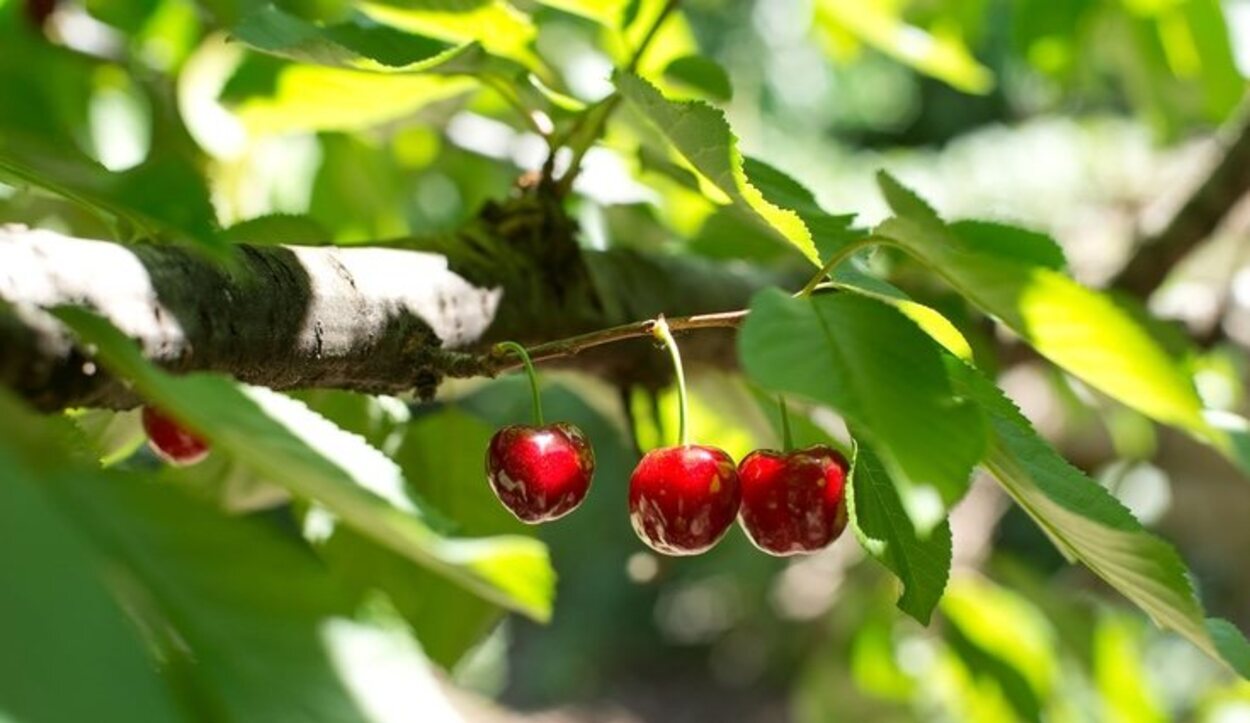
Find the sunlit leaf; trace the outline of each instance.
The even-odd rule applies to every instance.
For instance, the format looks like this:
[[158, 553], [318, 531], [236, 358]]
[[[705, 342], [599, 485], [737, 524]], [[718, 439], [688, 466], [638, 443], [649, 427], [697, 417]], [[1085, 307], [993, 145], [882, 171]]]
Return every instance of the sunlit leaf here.
[[992, 72], [974, 58], [961, 40], [955, 37], [936, 35], [905, 22], [899, 15], [902, 6], [895, 3], [867, 2], [860, 0], [820, 0], [816, 4], [816, 23], [818, 28], [845, 32], [928, 75], [935, 77], [965, 92], [983, 94], [993, 89], [994, 79]]
[[655, 87], [639, 76], [628, 73], [617, 73], [615, 79], [619, 92], [668, 139], [678, 154], [717, 192], [715, 202], [731, 204], [755, 218], [780, 239], [794, 244], [815, 264], [819, 259], [813, 236], [798, 213], [771, 202], [748, 178], [738, 144], [722, 112], [701, 101], [669, 101]]
[[897, 216], [882, 223], [874, 232], [916, 256], [976, 306], [1001, 321], [1047, 358], [1075, 376], [1124, 403], [1160, 421], [1205, 434], [1200, 401], [1192, 383], [1177, 364], [1130, 315], [1107, 296], [1082, 286], [1056, 269], [1061, 259], [1039, 235], [1012, 230], [999, 233], [999, 227], [981, 224], [945, 225], [921, 200], [884, 173], [879, 182]]
[[948, 359], [947, 365], [960, 393], [976, 403], [989, 417], [992, 441], [983, 464], [1069, 560], [1080, 562], [1147, 613], [1156, 624], [1178, 632], [1214, 658], [1220, 659], [1223, 651], [1237, 652], [1246, 644], [1229, 634], [1218, 647], [1211, 637], [1183, 561], [1170, 544], [1146, 531], [1127, 509], [1103, 487], [1072, 466], [1040, 438], [1020, 412], [992, 382], [958, 360]]

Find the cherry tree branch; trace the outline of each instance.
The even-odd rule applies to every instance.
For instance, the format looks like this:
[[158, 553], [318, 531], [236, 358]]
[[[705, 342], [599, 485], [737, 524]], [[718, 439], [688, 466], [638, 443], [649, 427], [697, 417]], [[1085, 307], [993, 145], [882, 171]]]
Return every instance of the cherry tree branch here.
[[1207, 177], [1193, 192], [1164, 228], [1153, 236], [1143, 239], [1137, 252], [1109, 284], [1143, 299], [1150, 296], [1165, 280], [1175, 266], [1214, 232], [1236, 203], [1250, 191], [1250, 100], [1243, 104], [1236, 123], [1225, 130], [1222, 155]]
[[[432, 392], [442, 378], [499, 373], [516, 361], [491, 351], [492, 344], [507, 339], [531, 345], [537, 358], [586, 370], [618, 383], [658, 387], [668, 380], [666, 363], [642, 338], [650, 322], [635, 322], [665, 313], [687, 315], [673, 321], [681, 329], [730, 326], [730, 318], [716, 312], [744, 307], [755, 290], [776, 282], [799, 282], [692, 258], [648, 255], [625, 250], [582, 251], [567, 228], [558, 228], [536, 216], [529, 229], [522, 210], [512, 209], [456, 235], [398, 247], [330, 247], [238, 246], [233, 264], [224, 267], [181, 247], [151, 244], [123, 245], [19, 227], [0, 227], [0, 382], [46, 411], [78, 406], [128, 408], [141, 402], [125, 384], [100, 370], [46, 309], [68, 304], [91, 307], [136, 341], [148, 359], [173, 372], [212, 371], [276, 389], [326, 387], [375, 393]], [[734, 364], [733, 334], [711, 331], [690, 339], [685, 350], [693, 363]], [[608, 351], [598, 348], [611, 339], [621, 342]]]

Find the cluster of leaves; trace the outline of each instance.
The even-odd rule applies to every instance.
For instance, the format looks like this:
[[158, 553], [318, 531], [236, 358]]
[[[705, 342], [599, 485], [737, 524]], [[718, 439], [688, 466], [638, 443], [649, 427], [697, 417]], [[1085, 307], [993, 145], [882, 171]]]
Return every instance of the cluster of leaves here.
[[[398, 219], [400, 171], [377, 161], [372, 143], [348, 132], [404, 125], [387, 137], [419, 176], [437, 155], [443, 172], [478, 173], [478, 159], [417, 131], [464, 109], [503, 119], [556, 145], [586, 150], [608, 114], [607, 138], [645, 182], [700, 204], [703, 223], [688, 249], [713, 256], [837, 266], [822, 291], [802, 299], [768, 290], [756, 297], [738, 342], [742, 368], [755, 385], [840, 412], [858, 441], [851, 495], [852, 526], [862, 547], [900, 579], [900, 609], [926, 624], [943, 597], [951, 563], [950, 509], [963, 498], [975, 467], [986, 469], [1071, 561], [1083, 564], [1160, 623], [1250, 678], [1250, 647], [1230, 623], [1206, 617], [1182, 560], [1168, 543], [1144, 529], [1112, 495], [1049, 447], [979, 366], [971, 343], [951, 320], [871, 273], [868, 247], [900, 251], [1063, 371], [1151, 419], [1184, 431], [1250, 469], [1236, 424], [1214, 423], [1195, 390], [1185, 355], [1161, 346], [1139, 309], [1071, 281], [1059, 246], [1043, 235], [1000, 224], [946, 221], [890, 175], [878, 179], [893, 216], [871, 229], [856, 228], [853, 215], [827, 212], [807, 189], [761, 161], [745, 157], [720, 110], [676, 96], [733, 97], [726, 73], [698, 50], [684, 17], [673, 14], [651, 35], [667, 3], [549, 0], [527, 15], [507, 3], [366, 3], [346, 9], [205, 2], [210, 22], [175, 3], [87, 3], [140, 54], [164, 43], [164, 63], [180, 84], [122, 72], [124, 62], [51, 43], [29, 27], [14, 3], [0, 3], [0, 36], [13, 51], [1, 54], [0, 165], [6, 179], [68, 198], [87, 214], [81, 225], [120, 239], [163, 238], [222, 255], [233, 241], [355, 241], [462, 221], [479, 199], [464, 197], [462, 218], [430, 219], [428, 210], [410, 209]], [[133, 461], [134, 440], [113, 418], [40, 419], [0, 396], [0, 467], [12, 482], [1, 486], [6, 584], [21, 594], [0, 598], [3, 639], [21, 641], [0, 651], [0, 692], [14, 713], [77, 720], [106, 709], [132, 720], [178, 720], [186, 707], [263, 720], [293, 699], [308, 700], [308, 719], [373, 717], [377, 698], [342, 675], [344, 656], [392, 649], [402, 670], [420, 669], [421, 657], [391, 618], [402, 618], [436, 662], [454, 663], [505, 607], [542, 621], [550, 617], [555, 580], [544, 544], [522, 533], [492, 506], [476, 458], [490, 430], [479, 413], [453, 406], [418, 417], [395, 401], [319, 393], [301, 401], [206, 374], [174, 378], [149, 366], [116, 330], [82, 311], [62, 310], [59, 318], [97, 350], [100, 362], [208, 438], [217, 452], [207, 471], [156, 474]], [[252, 143], [292, 133], [321, 132], [322, 168], [307, 215], [250, 217], [225, 179], [240, 171], [238, 144], [223, 125]], [[918, 30], [888, 11], [826, 0], [818, 2], [815, 29], [837, 45], [872, 45], [964, 90], [987, 91], [992, 77], [956, 38], [939, 37], [918, 56], [898, 39]], [[82, 138], [90, 98], [101, 83], [146, 108], [153, 148], [136, 166], [111, 170], [105, 150]], [[618, 70], [608, 96], [581, 97], [537, 49], [542, 20], [555, 17], [594, 38]], [[1201, 46], [1196, 59], [1168, 46], [1177, 35], [1158, 34], [1167, 63], [1198, 62], [1210, 118], [1223, 117], [1231, 96], [1222, 58], [1228, 48]], [[184, 489], [199, 485], [238, 502], [238, 488], [292, 501], [282, 519], [229, 518]], [[1195, 27], [1212, 22], [1213, 1], [1138, 17], [1130, 26]], [[516, 169], [490, 165], [476, 194], [502, 194]], [[57, 666], [81, 672], [81, 696], [65, 696], [55, 686]], [[379, 589], [390, 605], [368, 626], [353, 619]], [[66, 86], [39, 83], [30, 65], [60, 69]], [[956, 622], [971, 603], [959, 590], [941, 608]], [[93, 442], [105, 462], [130, 459], [126, 469], [104, 469], [81, 450]], [[115, 665], [99, 667], [93, 658], [103, 648], [116, 653]], [[1145, 80], [1140, 86], [1183, 92], [1189, 86]], [[1053, 71], [1077, 85], [1076, 69], [1059, 63]], [[145, 660], [156, 655], [168, 680], [158, 680]], [[626, 71], [644, 37], [651, 49]], [[447, 455], [448, 438], [466, 453]]]

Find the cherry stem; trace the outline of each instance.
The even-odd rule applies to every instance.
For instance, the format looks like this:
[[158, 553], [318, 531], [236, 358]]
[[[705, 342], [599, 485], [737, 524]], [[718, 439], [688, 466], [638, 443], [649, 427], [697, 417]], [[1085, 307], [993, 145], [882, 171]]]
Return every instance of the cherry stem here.
[[662, 314], [654, 321], [651, 333], [667, 347], [673, 364], [678, 389], [679, 407], [679, 438], [681, 446], [687, 446], [689, 442], [688, 427], [688, 397], [682, 362], [679, 350], [668, 324]]
[[782, 436], [783, 451], [790, 451], [793, 447], [793, 441], [787, 405], [784, 396], [778, 395], [778, 402], [780, 413]]
[[543, 426], [544, 422], [542, 410], [539, 384], [537, 374], [527, 350], [521, 345], [515, 342], [505, 341], [496, 345], [497, 348], [514, 352], [522, 359], [531, 387], [533, 416], [536, 426]]

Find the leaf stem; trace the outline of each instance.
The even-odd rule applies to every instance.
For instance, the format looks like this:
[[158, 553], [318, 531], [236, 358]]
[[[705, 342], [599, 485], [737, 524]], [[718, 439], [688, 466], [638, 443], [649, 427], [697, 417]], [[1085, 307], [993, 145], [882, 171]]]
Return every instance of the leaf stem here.
[[496, 348], [516, 353], [521, 359], [528, 377], [531, 388], [533, 417], [536, 426], [543, 426], [544, 422], [541, 403], [540, 389], [537, 375], [530, 356], [525, 347], [515, 342], [507, 341], [497, 344]]
[[799, 298], [807, 297], [844, 261], [857, 251], [869, 243], [868, 237], [849, 243], [832, 256], [829, 260], [807, 283], [795, 296]]
[[683, 446], [689, 445], [688, 412], [688, 397], [682, 361], [678, 347], [665, 318], [662, 314], [655, 321], [652, 327], [652, 335], [666, 346], [669, 352], [674, 369], [678, 389], [679, 407], [679, 443]]

